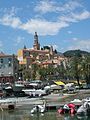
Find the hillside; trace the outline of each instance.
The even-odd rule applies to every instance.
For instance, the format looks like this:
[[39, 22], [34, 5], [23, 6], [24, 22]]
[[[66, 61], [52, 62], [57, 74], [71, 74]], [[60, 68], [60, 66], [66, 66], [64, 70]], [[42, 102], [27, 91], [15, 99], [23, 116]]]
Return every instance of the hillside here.
[[62, 54], [66, 57], [71, 57], [75, 56], [80, 57], [84, 55], [85, 57], [85, 55], [89, 55], [90, 57], [90, 52], [78, 50], [70, 50], [65, 52]]

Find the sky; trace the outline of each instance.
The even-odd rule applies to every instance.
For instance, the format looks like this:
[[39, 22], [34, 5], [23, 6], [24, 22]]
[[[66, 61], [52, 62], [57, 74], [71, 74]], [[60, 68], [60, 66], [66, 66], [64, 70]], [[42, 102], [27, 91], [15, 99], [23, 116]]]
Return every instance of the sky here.
[[0, 51], [1, 51], [7, 54], [17, 54], [18, 49], [22, 49], [25, 44], [27, 48], [31, 48], [33, 47], [34, 39], [34, 35], [36, 31], [37, 33], [39, 38], [39, 42], [41, 46], [41, 47], [46, 46], [53, 46], [53, 48], [62, 53], [68, 50], [74, 50], [78, 49], [90, 52], [90, 0], [0, 0]]

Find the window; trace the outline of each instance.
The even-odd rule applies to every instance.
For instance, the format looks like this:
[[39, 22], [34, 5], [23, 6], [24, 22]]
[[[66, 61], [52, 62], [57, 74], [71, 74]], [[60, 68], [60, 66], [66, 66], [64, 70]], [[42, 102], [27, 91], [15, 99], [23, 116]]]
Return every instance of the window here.
[[11, 67], [11, 63], [10, 64], [9, 62], [8, 67]]
[[11, 67], [11, 64], [12, 58], [8, 58], [8, 67]]
[[8, 63], [10, 64], [12, 60], [12, 58], [8, 58]]
[[1, 63], [3, 63], [3, 59], [1, 59]]

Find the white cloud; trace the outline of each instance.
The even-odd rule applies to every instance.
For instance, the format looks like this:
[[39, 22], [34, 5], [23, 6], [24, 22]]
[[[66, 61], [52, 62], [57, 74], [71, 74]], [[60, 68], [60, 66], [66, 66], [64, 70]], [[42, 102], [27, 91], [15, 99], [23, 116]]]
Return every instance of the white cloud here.
[[26, 22], [27, 23], [22, 23], [22, 22], [19, 17], [16, 17], [13, 15], [12, 14], [10, 15], [7, 14], [5, 15], [1, 18], [0, 19], [0, 24], [12, 27], [12, 28], [16, 28], [19, 29], [24, 30], [31, 34], [35, 34], [34, 33], [36, 30], [39, 34], [40, 35], [56, 35], [62, 28], [67, 27], [69, 26], [71, 22], [78, 22], [80, 20], [86, 19], [90, 17], [90, 13], [87, 11], [82, 12], [84, 13], [78, 14], [71, 14], [73, 15], [69, 17], [67, 16], [62, 16], [61, 15], [60, 20], [56, 21], [57, 22], [48, 21], [44, 19], [31, 19]]
[[64, 8], [61, 10], [68, 12], [72, 11], [79, 7], [80, 8], [82, 8], [83, 7], [81, 3], [80, 2], [76, 0], [77, 1], [70, 0], [72, 1], [69, 1], [61, 7]]
[[63, 15], [65, 16], [60, 16], [59, 20], [60, 18], [60, 21], [68, 22], [69, 23], [76, 22], [78, 21], [71, 16], [73, 15], [67, 15], [69, 16]]
[[79, 49], [83, 50], [90, 51], [90, 39], [88, 40], [77, 40], [77, 42], [75, 41], [73, 41], [72, 45], [67, 48], [68, 49], [70, 50], [75, 49]]
[[25, 23], [24, 22], [23, 24], [19, 18], [12, 15], [9, 15], [8, 14], [4, 15], [1, 19], [0, 17], [0, 24], [7, 26], [9, 26], [13, 28], [17, 28], [22, 30], [26, 30], [28, 33], [33, 34], [34, 34], [35, 30], [36, 31], [40, 34], [38, 35], [54, 35], [58, 33], [60, 29], [61, 29], [68, 26], [68, 24], [62, 21], [63, 22], [50, 22], [46, 20], [38, 19], [31, 19]]
[[[90, 18], [90, 12], [86, 10], [82, 11], [84, 12], [77, 13], [79, 12], [75, 13], [72, 11], [79, 7], [83, 7], [82, 6], [79, 2], [70, 0], [70, 1], [64, 4], [59, 4], [55, 2], [47, 0], [42, 0], [44, 1], [40, 1], [37, 6], [36, 6], [34, 10], [37, 11], [41, 11], [43, 13], [58, 11], [60, 16], [58, 20], [56, 17], [56, 21], [52, 21], [51, 19], [49, 20], [42, 18], [44, 19], [39, 19], [39, 17], [34, 19], [32, 18], [30, 18], [27, 22], [23, 23], [20, 18], [15, 15], [15, 13], [18, 11], [14, 8], [16, 7], [12, 7], [11, 11], [9, 13], [5, 14], [1, 17], [0, 18], [0, 24], [7, 26], [9, 26], [15, 29], [15, 28], [18, 29], [24, 30], [30, 34], [34, 34], [35, 31], [37, 31], [39, 35], [56, 35], [61, 29], [69, 26], [71, 24], [69, 23], [80, 22], [78, 21]], [[70, 30], [68, 33], [71, 34]], [[35, 13], [35, 15], [34, 18], [36, 15]], [[65, 14], [66, 13], [68, 14]]]
[[10, 15], [6, 14], [1, 18], [0, 19], [0, 24], [7, 25], [5, 26], [10, 26], [14, 28], [18, 28], [21, 24], [21, 22], [19, 18], [14, 16], [11, 14]]
[[81, 20], [82, 20], [90, 18], [90, 12], [85, 10], [86, 11], [84, 11], [80, 13], [70, 13], [69, 15], [65, 16], [65, 15], [60, 17], [60, 19], [59, 17], [60, 21], [69, 22], [67, 23], [77, 22]]
[[89, 12], [85, 10], [86, 11], [81, 12], [83, 13], [77, 14], [72, 13], [72, 17], [77, 20], [83, 20], [89, 18], [90, 18], [90, 12]]
[[52, 2], [45, 0], [47, 1], [40, 1], [38, 4], [34, 9], [36, 12], [40, 12], [45, 13], [50, 12], [55, 10], [54, 2]]
[[68, 26], [68, 24], [64, 22], [50, 22], [45, 20], [39, 19], [31, 19], [31, 20], [21, 26], [22, 29], [28, 31], [28, 33], [32, 33], [33, 34], [36, 30], [39, 34], [40, 35], [54, 35], [58, 33], [60, 29], [61, 29]]
[[43, 13], [44, 14], [50, 12], [69, 12], [76, 9], [78, 7], [82, 7], [82, 5], [77, 1], [72, 1], [72, 0], [64, 4], [63, 4], [60, 2], [51, 1], [47, 0], [45, 0], [38, 2], [39, 3], [35, 6], [34, 10], [37, 12]]

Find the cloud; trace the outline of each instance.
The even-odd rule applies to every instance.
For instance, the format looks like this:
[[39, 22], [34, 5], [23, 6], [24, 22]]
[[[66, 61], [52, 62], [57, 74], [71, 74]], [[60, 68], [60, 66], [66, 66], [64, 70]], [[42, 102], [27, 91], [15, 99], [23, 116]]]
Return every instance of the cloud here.
[[17, 28], [21, 25], [19, 24], [23, 24], [22, 23], [19, 17], [16, 16], [17, 13], [23, 9], [21, 8], [16, 7], [14, 6], [10, 6], [12, 7], [1, 8], [0, 15], [0, 24], [7, 26], [14, 27], [12, 28]]
[[39, 18], [35, 19], [31, 19], [26, 22], [27, 23], [22, 23], [22, 22], [19, 17], [15, 17], [15, 16], [11, 14], [9, 16], [8, 14], [4, 15], [1, 19], [0, 17], [0, 24], [7, 26], [11, 26], [10, 27], [19, 29], [27, 31], [29, 34], [34, 34], [35, 30], [36, 31], [40, 34], [38, 35], [56, 35], [61, 29], [69, 26], [71, 22], [78, 22], [80, 20], [86, 19], [90, 17], [90, 13], [87, 11], [82, 12], [84, 13], [78, 14], [72, 14], [72, 16], [62, 16], [61, 15], [60, 20], [54, 22], [45, 20], [46, 19], [37, 19]]
[[86, 11], [84, 11], [80, 13], [78, 13], [74, 14], [76, 13], [72, 13], [66, 16], [62, 16], [59, 18], [61, 22], [62, 21], [70, 23], [77, 22], [78, 22], [78, 21], [90, 18], [90, 12], [85, 10]]
[[83, 20], [89, 18], [90, 18], [90, 12], [89, 12], [85, 10], [86, 11], [81, 12], [83, 13], [77, 14], [72, 13], [72, 17], [77, 20]]
[[36, 6], [34, 9], [36, 12], [40, 12], [44, 14], [48, 12], [54, 11], [56, 7], [55, 5], [54, 7], [54, 2], [49, 1], [45, 0], [47, 1], [40, 1]]
[[16, 17], [17, 12], [21, 10], [21, 8], [18, 8], [13, 6], [11, 7], [5, 8], [1, 8], [0, 15], [0, 24], [13, 27], [14, 28], [18, 28], [20, 26], [21, 22], [20, 18], [18, 17]]
[[1, 18], [0, 19], [0, 24], [13, 27], [13, 28], [17, 28], [22, 24], [19, 18], [14, 16], [11, 14], [10, 15], [6, 14]]
[[68, 24], [62, 21], [63, 22], [50, 22], [46, 20], [42, 19], [31, 19], [25, 23], [21, 23], [23, 22], [19, 19], [21, 18], [16, 17], [11, 14], [12, 15], [5, 14], [7, 15], [5, 15], [1, 18], [0, 19], [0, 24], [7, 26], [11, 26], [10, 27], [19, 29], [24, 30], [31, 34], [35, 34], [34, 33], [36, 30], [39, 34], [40, 35], [54, 35], [58, 33], [60, 29], [61, 29], [68, 26]]
[[70, 50], [75, 49], [79, 49], [83, 50], [90, 51], [90, 39], [88, 40], [77, 40], [77, 42], [75, 41], [73, 41], [72, 45], [67, 48], [68, 49]]
[[68, 24], [64, 22], [50, 22], [43, 19], [44, 20], [40, 19], [32, 19], [30, 20], [26, 23], [21, 26], [22, 29], [28, 31], [28, 33], [32, 33], [33, 34], [36, 30], [39, 34], [40, 35], [56, 35], [59, 31], [61, 29], [68, 26]]
[[74, 10], [79, 7], [80, 8], [82, 8], [83, 7], [81, 3], [78, 2], [80, 1], [75, 0], [77, 1], [72, 1], [72, 0], [68, 2], [62, 6], [63, 10], [64, 11], [68, 11], [69, 12], [73, 10]]
[[[35, 14], [33, 19], [33, 16], [32, 18], [28, 18], [28, 21], [27, 21], [23, 23], [21, 18], [16, 16], [15, 14], [17, 13], [18, 9], [15, 9], [15, 7], [12, 7], [10, 12], [5, 13], [1, 18], [0, 16], [0, 24], [11, 27], [15, 29], [17, 29], [24, 30], [30, 34], [34, 34], [35, 31], [37, 31], [39, 35], [54, 35], [58, 34], [59, 31], [64, 28], [70, 26], [71, 23], [78, 22], [82, 20], [84, 20], [90, 18], [90, 12], [86, 10], [84, 10], [81, 12], [72, 12], [77, 9], [76, 8], [80, 7], [83, 8], [81, 4], [79, 2], [70, 0], [71, 1], [62, 4], [53, 1], [45, 0], [38, 2], [39, 3], [35, 6], [34, 10], [38, 12], [40, 12], [40, 11], [45, 14], [45, 13], [50, 12], [58, 12], [58, 20], [55, 15], [55, 19], [57, 20], [53, 21], [51, 19], [47, 19], [42, 17], [40, 19], [39, 14], [37, 18], [34, 17], [38, 14]], [[50, 18], [50, 16], [47, 17]], [[71, 32], [68, 33], [71, 34]]]
[[34, 10], [37, 12], [43, 13], [44, 14], [50, 12], [69, 12], [76, 9], [78, 7], [82, 7], [82, 6], [79, 2], [75, 1], [72, 1], [72, 0], [68, 2], [67, 2], [64, 4], [63, 4], [60, 2], [51, 1], [47, 0], [45, 0], [38, 2], [39, 3], [35, 6]]

